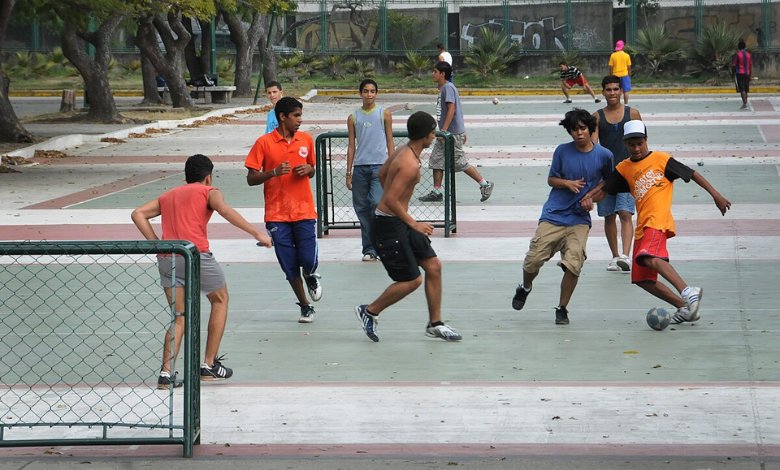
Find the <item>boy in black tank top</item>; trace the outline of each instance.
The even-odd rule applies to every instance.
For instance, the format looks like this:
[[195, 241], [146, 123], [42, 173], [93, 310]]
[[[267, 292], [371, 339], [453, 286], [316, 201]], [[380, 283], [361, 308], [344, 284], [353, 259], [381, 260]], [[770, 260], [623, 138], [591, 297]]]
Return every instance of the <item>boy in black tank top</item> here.
[[[635, 203], [630, 193], [620, 193], [616, 195], [610, 195], [598, 203], [598, 215], [604, 218], [604, 231], [612, 255], [612, 259], [606, 269], [611, 272], [630, 272], [631, 261], [630, 252], [633, 241], [634, 229], [632, 219], [635, 209]], [[593, 136], [593, 140], [613, 152], [615, 166], [629, 156], [623, 141], [623, 128], [625, 123], [631, 120], [641, 120], [641, 116], [638, 110], [621, 104], [622, 91], [620, 78], [611, 74], [602, 80], [602, 93], [607, 103], [606, 107], [592, 114], [597, 120], [597, 129]], [[618, 230], [617, 221], [620, 217], [620, 231], [622, 246], [622, 254], [618, 249]]]

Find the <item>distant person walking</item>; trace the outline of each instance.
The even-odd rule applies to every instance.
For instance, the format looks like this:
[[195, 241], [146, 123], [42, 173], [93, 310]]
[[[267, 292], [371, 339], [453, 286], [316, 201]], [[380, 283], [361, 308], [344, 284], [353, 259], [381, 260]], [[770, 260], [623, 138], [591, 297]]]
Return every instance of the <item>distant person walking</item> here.
[[627, 105], [629, 101], [629, 93], [632, 89], [631, 84], [631, 57], [623, 50], [625, 45], [624, 41], [620, 40], [616, 42], [615, 52], [611, 54], [609, 62], [609, 74], [617, 76], [621, 79], [621, 88], [623, 92], [623, 102]]
[[560, 78], [562, 81], [561, 88], [566, 98], [564, 102], [565, 104], [572, 103], [569, 92], [575, 84], [582, 86], [585, 91], [590, 94], [595, 101], [595, 103], [600, 103], [601, 99], [597, 98], [594, 92], [588, 83], [586, 78], [578, 68], [568, 65], [564, 62], [559, 62], [560, 74]]
[[[448, 63], [453, 68], [453, 57], [448, 51], [447, 52], [443, 43], [438, 43], [437, 48], [439, 53], [438, 58], [438, 62], [444, 62]], [[451, 83], [453, 83], [453, 73], [448, 80]]]
[[740, 109], [748, 109], [748, 96], [752, 71], [752, 58], [750, 53], [746, 51], [746, 43], [741, 39], [738, 44], [738, 51], [733, 55], [732, 66], [734, 75], [736, 90], [741, 96], [743, 104]]
[[[485, 202], [490, 198], [495, 183], [485, 180], [479, 172], [471, 165], [466, 157], [463, 147], [467, 140], [461, 104], [457, 88], [449, 81], [452, 71], [451, 65], [441, 60], [435, 66], [432, 74], [433, 80], [439, 87], [439, 93], [436, 106], [438, 124], [441, 131], [451, 132], [454, 138], [454, 171], [462, 171], [477, 182], [480, 188], [481, 197], [480, 201]], [[429, 160], [429, 166], [433, 171], [433, 190], [418, 199], [423, 202], [438, 202], [443, 201], [442, 184], [444, 176], [444, 164], [445, 150], [443, 138], [437, 138]]]

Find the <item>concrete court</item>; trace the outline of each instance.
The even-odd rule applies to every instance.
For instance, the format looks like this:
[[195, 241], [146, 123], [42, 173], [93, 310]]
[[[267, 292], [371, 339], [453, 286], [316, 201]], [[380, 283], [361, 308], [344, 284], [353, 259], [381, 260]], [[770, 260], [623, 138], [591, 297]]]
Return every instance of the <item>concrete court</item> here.
[[[447, 240], [437, 233], [433, 243], [444, 264], [444, 316], [465, 338], [456, 345], [424, 338], [424, 296], [420, 291], [383, 314], [376, 345], [365, 337], [351, 309], [377, 295], [389, 282], [380, 265], [360, 262], [359, 236], [356, 230], [334, 231], [319, 243], [325, 293], [313, 325], [297, 325], [297, 307], [270, 250], [256, 249], [243, 233], [216, 219], [211, 227], [212, 248], [226, 270], [231, 293], [230, 318], [222, 349], [236, 374], [232, 381], [203, 387], [203, 445], [196, 449], [196, 469], [228, 456], [238, 468], [377, 468], [442, 467], [454, 463], [480, 468], [780, 468], [780, 419], [777, 285], [780, 163], [780, 98], [754, 95], [750, 111], [740, 111], [737, 96], [631, 96], [649, 125], [651, 147], [670, 152], [705, 175], [733, 204], [732, 211], [722, 218], [707, 194], [694, 184], [676, 183], [675, 214], [679, 236], [669, 242], [673, 263], [685, 279], [706, 289], [700, 322], [653, 332], [643, 323], [646, 309], [662, 305], [629, 283], [627, 276], [604, 271], [609, 255], [596, 214], [588, 248], [589, 259], [570, 306], [572, 324], [564, 328], [552, 324], [561, 272], [551, 263], [544, 268], [522, 313], [508, 305], [521, 274], [522, 260], [547, 191], [546, 172], [554, 146], [569, 139], [557, 122], [570, 107], [554, 97], [502, 97], [497, 107], [484, 98], [464, 99], [470, 158], [497, 187], [491, 200], [480, 205], [473, 182], [458, 174], [459, 232]], [[73, 159], [55, 160], [0, 176], [7, 192], [0, 208], [0, 239], [118, 239], [139, 238], [128, 217], [132, 207], [181, 182], [182, 161], [196, 151], [216, 156], [217, 184], [251, 222], [262, 224], [261, 190], [244, 186], [242, 162], [265, 116], [240, 114], [233, 123], [186, 130], [110, 145], [90, 141], [65, 150]], [[0, 449], [0, 468], [69, 468], [89, 459], [109, 468], [117, 462], [144, 467], [154, 455], [175, 468], [180, 448], [56, 448], [72, 458], [45, 459], [42, 449]], [[305, 104], [303, 125], [313, 133], [343, 129], [344, 119], [360, 101], [341, 97]], [[393, 109], [396, 128], [403, 128], [405, 103], [432, 113], [434, 96], [386, 96], [381, 101]], [[594, 111], [599, 105], [577, 94], [574, 104]], [[128, 128], [111, 134], [126, 137]]]

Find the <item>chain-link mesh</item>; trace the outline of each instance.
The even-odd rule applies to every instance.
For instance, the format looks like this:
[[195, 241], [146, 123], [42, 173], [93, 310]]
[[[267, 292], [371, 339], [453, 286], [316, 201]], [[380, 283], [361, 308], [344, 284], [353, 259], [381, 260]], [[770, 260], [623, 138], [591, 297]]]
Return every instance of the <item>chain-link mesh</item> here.
[[[0, 385], [0, 446], [79, 444], [110, 444], [115, 442], [172, 443], [184, 445], [186, 454], [199, 433], [199, 286], [199, 254], [190, 242], [87, 242], [35, 243], [0, 243], [0, 356], [2, 360], [2, 377]], [[185, 393], [157, 390], [164, 333], [173, 324], [173, 313], [162, 290], [155, 256], [159, 253], [182, 255], [187, 260], [185, 293], [184, 369]]]
[[[360, 224], [353, 207], [352, 192], [348, 190], [345, 183], [347, 163], [348, 133], [344, 132], [329, 132], [318, 135], [315, 146], [317, 154], [318, 235], [320, 237], [331, 229], [359, 228]], [[435, 134], [445, 138], [445, 165], [442, 192], [444, 198], [438, 202], [421, 202], [418, 197], [428, 194], [433, 188], [433, 176], [428, 164], [432, 148], [424, 149], [420, 156], [422, 176], [409, 203], [409, 213], [415, 220], [428, 222], [436, 227], [445, 228], [445, 237], [456, 230], [455, 193], [455, 182], [452, 164], [454, 149], [454, 139], [450, 133], [439, 132]], [[404, 132], [393, 132], [396, 147], [403, 145], [408, 141], [408, 134]]]

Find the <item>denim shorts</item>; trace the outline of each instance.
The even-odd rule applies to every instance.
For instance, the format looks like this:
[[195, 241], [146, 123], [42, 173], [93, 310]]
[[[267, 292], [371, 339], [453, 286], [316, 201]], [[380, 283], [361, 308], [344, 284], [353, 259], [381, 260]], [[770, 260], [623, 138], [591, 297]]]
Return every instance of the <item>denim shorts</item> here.
[[608, 194], [605, 198], [597, 203], [597, 212], [600, 217], [604, 217], [615, 214], [620, 211], [625, 211], [629, 212], [633, 215], [635, 212], [635, 201], [632, 195], [626, 192], [627, 193], [619, 193], [615, 195]]

